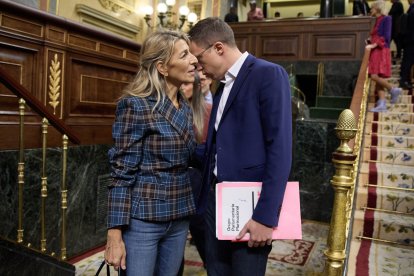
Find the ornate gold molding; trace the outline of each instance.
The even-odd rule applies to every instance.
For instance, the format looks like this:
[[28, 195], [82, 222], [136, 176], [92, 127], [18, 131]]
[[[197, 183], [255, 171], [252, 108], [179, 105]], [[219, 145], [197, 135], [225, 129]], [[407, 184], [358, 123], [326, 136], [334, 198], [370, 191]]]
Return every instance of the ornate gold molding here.
[[60, 67], [61, 65], [59, 61], [58, 62], [58, 57], [56, 53], [51, 61], [51, 65], [49, 67], [49, 91], [48, 95], [50, 99], [49, 103], [53, 108], [53, 113], [56, 114], [56, 108], [59, 104], [60, 91], [61, 85], [60, 87], [61, 79], [61, 71]]
[[116, 13], [122, 12], [123, 11], [127, 11], [129, 15], [130, 14], [134, 11], [134, 8], [131, 6], [121, 1], [115, 0], [99, 0], [101, 6], [108, 10], [112, 11]]

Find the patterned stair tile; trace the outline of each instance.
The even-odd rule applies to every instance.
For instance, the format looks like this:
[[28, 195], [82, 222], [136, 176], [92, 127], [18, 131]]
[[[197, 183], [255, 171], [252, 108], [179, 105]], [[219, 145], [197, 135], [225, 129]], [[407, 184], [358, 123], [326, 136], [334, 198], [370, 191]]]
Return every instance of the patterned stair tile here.
[[[404, 103], [394, 104], [390, 104], [388, 101], [387, 106], [387, 111], [390, 112], [406, 112], [413, 113], [414, 111], [413, 107], [414, 105], [411, 103], [408, 104]], [[376, 105], [373, 103], [369, 103], [368, 106], [368, 111]]]
[[410, 149], [414, 149], [414, 137], [405, 136], [401, 136], [383, 135], [372, 133], [374, 134], [368, 135], [368, 134], [364, 136], [364, 145], [365, 147], [369, 147], [373, 146], [375, 147], [390, 148], [403, 149], [405, 148]]
[[405, 149], [403, 150], [392, 149], [382, 148], [376, 148], [370, 147], [372, 148], [364, 148], [364, 156], [369, 156], [369, 160], [374, 161], [380, 162], [388, 164], [399, 165], [410, 166], [414, 166], [414, 150]]
[[414, 216], [406, 215], [390, 214], [385, 212], [369, 210], [365, 211], [365, 212], [359, 210], [355, 212], [354, 220], [362, 220], [364, 225], [362, 232], [358, 233], [359, 235], [371, 238], [384, 240], [398, 243], [406, 245], [414, 245]]
[[379, 121], [386, 122], [390, 122], [408, 124], [414, 124], [414, 113], [401, 113], [387, 112], [383, 112], [377, 113], [369, 112], [366, 119], [368, 123], [375, 122], [381, 122]]
[[[406, 246], [390, 245], [389, 244], [377, 243], [366, 240], [353, 239], [350, 246], [359, 250], [350, 250], [347, 275], [393, 275], [410, 276], [414, 275], [414, 249]], [[365, 271], [366, 273], [362, 274], [361, 271]], [[360, 254], [359, 258], [356, 257]]]
[[414, 125], [412, 124], [381, 122], [374, 122], [366, 126], [365, 133], [374, 133], [386, 135], [408, 136], [414, 137]]

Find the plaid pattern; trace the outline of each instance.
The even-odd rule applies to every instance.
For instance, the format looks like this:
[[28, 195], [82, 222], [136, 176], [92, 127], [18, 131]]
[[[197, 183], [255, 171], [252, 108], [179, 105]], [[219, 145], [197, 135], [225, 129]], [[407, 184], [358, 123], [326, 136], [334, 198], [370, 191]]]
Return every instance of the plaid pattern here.
[[119, 101], [112, 133], [115, 145], [108, 151], [111, 168], [112, 181], [109, 186], [108, 205], [108, 228], [129, 224], [129, 218], [134, 218], [153, 221], [167, 221], [190, 215], [196, 212], [188, 172], [188, 163], [196, 145], [194, 138], [191, 109], [183, 98], [179, 95], [180, 108], [177, 110], [168, 97], [153, 110], [156, 103], [156, 98], [151, 96], [145, 98], [133, 97], [126, 97]]

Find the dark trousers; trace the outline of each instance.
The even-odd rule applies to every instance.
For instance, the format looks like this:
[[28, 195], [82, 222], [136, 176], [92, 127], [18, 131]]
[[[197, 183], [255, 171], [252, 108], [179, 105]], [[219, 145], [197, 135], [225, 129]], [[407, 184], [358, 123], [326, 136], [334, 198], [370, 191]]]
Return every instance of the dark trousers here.
[[413, 66], [414, 62], [414, 41], [410, 43], [406, 43], [406, 44], [403, 51], [403, 56], [401, 65], [400, 78], [401, 76], [400, 81], [402, 84], [405, 83], [411, 84], [411, 67]]
[[400, 35], [396, 35], [392, 37], [392, 39], [394, 42], [396, 46], [397, 53], [396, 54], [396, 58], [401, 58], [401, 54], [403, 43], [402, 44], [402, 39]]
[[205, 243], [206, 247], [206, 256], [207, 272], [209, 276], [261, 276], [265, 275], [268, 256], [273, 246], [266, 245], [265, 247], [250, 248], [247, 246], [247, 242], [241, 242], [221, 241], [216, 238], [215, 221], [215, 193], [214, 188], [210, 190], [207, 209], [205, 214], [206, 230], [206, 239]]

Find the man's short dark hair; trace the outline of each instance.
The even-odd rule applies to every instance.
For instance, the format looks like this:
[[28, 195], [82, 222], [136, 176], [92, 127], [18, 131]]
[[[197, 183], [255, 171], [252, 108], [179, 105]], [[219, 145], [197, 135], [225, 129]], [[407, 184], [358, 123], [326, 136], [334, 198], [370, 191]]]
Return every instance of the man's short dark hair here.
[[189, 32], [190, 40], [194, 42], [198, 45], [204, 47], [208, 47], [214, 43], [219, 41], [232, 47], [237, 47], [235, 40], [233, 31], [229, 25], [218, 17], [209, 17], [199, 21]]

